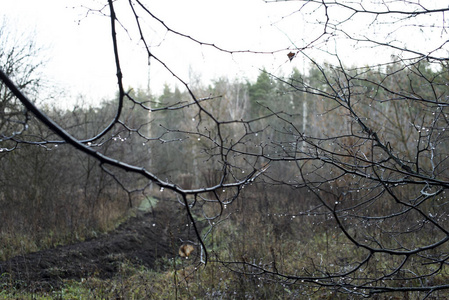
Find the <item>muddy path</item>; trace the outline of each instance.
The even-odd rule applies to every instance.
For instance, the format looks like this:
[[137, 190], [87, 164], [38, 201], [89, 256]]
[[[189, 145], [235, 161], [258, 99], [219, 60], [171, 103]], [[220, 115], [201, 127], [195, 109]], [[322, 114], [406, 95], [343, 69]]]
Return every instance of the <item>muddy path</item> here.
[[158, 258], [178, 256], [178, 248], [182, 244], [181, 240], [194, 239], [194, 235], [190, 228], [186, 216], [179, 211], [175, 212], [160, 208], [148, 213], [141, 213], [136, 217], [130, 219], [111, 232], [83, 242], [28, 254], [15, 257], [9, 260], [0, 262], [0, 281], [6, 281], [13, 282], [19, 287], [27, 286], [30, 290], [42, 290], [55, 289], [66, 279], [79, 279], [94, 276], [101, 278], [111, 278], [118, 274], [120, 263], [126, 262], [153, 269]]

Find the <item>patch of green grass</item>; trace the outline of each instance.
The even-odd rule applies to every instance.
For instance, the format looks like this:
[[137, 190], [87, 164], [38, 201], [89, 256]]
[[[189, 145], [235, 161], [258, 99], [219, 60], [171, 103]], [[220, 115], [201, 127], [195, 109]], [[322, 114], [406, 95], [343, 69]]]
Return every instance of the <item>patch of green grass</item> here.
[[139, 210], [142, 211], [147, 212], [151, 212], [158, 202], [158, 199], [150, 196], [142, 200], [138, 207]]

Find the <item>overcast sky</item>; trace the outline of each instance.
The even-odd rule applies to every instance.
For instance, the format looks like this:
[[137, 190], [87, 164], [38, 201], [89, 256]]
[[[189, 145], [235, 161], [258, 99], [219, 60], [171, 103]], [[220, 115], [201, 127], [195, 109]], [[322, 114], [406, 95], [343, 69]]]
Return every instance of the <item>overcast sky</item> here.
[[[50, 59], [45, 70], [47, 76], [56, 84], [69, 89], [72, 94], [80, 93], [92, 98], [112, 96], [116, 90], [115, 68], [111, 43], [109, 18], [90, 12], [85, 7], [98, 8], [107, 1], [30, 0], [2, 1], [0, 10], [17, 32], [35, 33], [37, 43], [47, 49], [43, 53]], [[146, 2], [153, 13], [173, 29], [185, 33], [202, 41], [215, 44], [230, 50], [244, 50], [271, 51], [294, 46], [283, 32], [288, 29], [290, 33], [296, 31], [293, 23], [286, 25], [279, 21], [296, 6], [292, 3], [269, 5], [260, 0], [155, 0]], [[232, 78], [254, 78], [260, 67], [275, 70], [287, 62], [286, 53], [269, 55], [230, 54], [222, 53], [213, 48], [196, 44], [169, 33], [155, 22], [147, 22], [147, 37], [154, 54], [165, 61], [171, 69], [187, 82], [193, 78], [200, 77], [206, 84], [209, 79], [224, 76]], [[137, 36], [133, 21], [127, 7], [125, 11], [118, 0], [116, 7], [117, 14], [129, 31], [130, 36], [126, 35], [124, 29], [119, 32], [121, 40], [120, 50], [126, 86], [146, 88], [148, 80], [148, 70], [147, 59]], [[174, 78], [160, 67], [156, 62], [152, 62], [150, 68], [151, 89], [159, 93], [164, 83], [175, 84]]]
[[[70, 91], [72, 97], [81, 94], [91, 101], [113, 96], [116, 90], [115, 69], [110, 32], [109, 18], [88, 10], [102, 8], [108, 1], [92, 0], [16, 0], [2, 2], [0, 11], [17, 32], [35, 33], [37, 43], [46, 48], [44, 55], [50, 58], [45, 73], [53, 83]], [[203, 42], [213, 43], [222, 48], [233, 50], [273, 51], [281, 49], [300, 47], [318, 37], [322, 28], [315, 24], [324, 18], [324, 12], [310, 8], [311, 16], [305, 11], [295, 13], [303, 3], [295, 1], [268, 3], [258, 0], [144, 0], [151, 12], [172, 29], [189, 35]], [[264, 55], [223, 53], [211, 47], [199, 45], [188, 40], [169, 33], [159, 24], [146, 16], [141, 15], [145, 28], [145, 35], [153, 54], [165, 62], [167, 66], [188, 83], [199, 76], [205, 84], [211, 79], [221, 77], [254, 79], [261, 67], [271, 72], [288, 74], [295, 66], [301, 70], [304, 62], [301, 58], [288, 62], [287, 51]], [[118, 17], [127, 31], [119, 29], [120, 44], [119, 48], [126, 87], [146, 88], [148, 81], [148, 65], [127, 1], [115, 1]], [[350, 64], [364, 64], [382, 56], [389, 57], [390, 53], [361, 45], [358, 49], [351, 45], [345, 45], [342, 39], [337, 42], [345, 49], [338, 54], [348, 58]], [[150, 67], [151, 90], [158, 94], [165, 83], [176, 85], [174, 78], [153, 60]], [[374, 23], [363, 15], [354, 17], [355, 22], [347, 24], [346, 31], [356, 33], [381, 31], [369, 25]], [[319, 44], [309, 54], [319, 57], [322, 50], [334, 50], [335, 45], [327, 41]], [[421, 47], [443, 38], [440, 32], [438, 37], [420, 40], [415, 34], [408, 44], [416, 43]], [[397, 42], [397, 37], [411, 36], [402, 30], [417, 30], [411, 26], [398, 30], [394, 29], [395, 34], [388, 37]], [[330, 10], [329, 15], [343, 17], [343, 12]], [[304, 17], [308, 17], [309, 23], [304, 23]], [[387, 24], [388, 30], [393, 27]]]

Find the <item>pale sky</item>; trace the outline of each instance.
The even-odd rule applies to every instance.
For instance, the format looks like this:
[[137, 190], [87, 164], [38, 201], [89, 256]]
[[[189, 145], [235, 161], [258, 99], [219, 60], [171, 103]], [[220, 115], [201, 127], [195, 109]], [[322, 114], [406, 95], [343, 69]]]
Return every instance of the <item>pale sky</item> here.
[[[107, 4], [105, 0], [17, 0], [1, 2], [0, 11], [18, 32], [36, 32], [36, 42], [46, 48], [45, 55], [50, 58], [44, 73], [53, 83], [68, 90], [73, 97], [81, 93], [90, 101], [98, 103], [101, 98], [112, 97], [117, 89], [110, 31], [110, 19], [95, 12], [88, 12], [87, 8], [98, 9]], [[323, 21], [324, 13], [311, 7], [309, 12], [315, 11], [313, 15], [307, 15], [307, 11], [295, 13], [303, 3], [295, 1], [269, 3], [259, 0], [142, 0], [153, 13], [172, 29], [191, 36], [203, 42], [213, 43], [222, 48], [236, 50], [272, 51], [302, 46], [319, 36], [321, 28], [316, 22]], [[147, 42], [151, 45], [151, 52], [162, 60], [187, 83], [197, 75], [207, 84], [208, 80], [222, 76], [230, 78], [248, 78], [254, 80], [261, 67], [271, 72], [288, 74], [295, 67], [301, 70], [305, 61], [301, 58], [289, 62], [286, 55], [288, 50], [271, 54], [227, 54], [207, 46], [202, 46], [167, 32], [162, 26], [147, 16], [140, 18], [145, 24]], [[128, 1], [119, 0], [114, 3], [118, 17], [127, 31], [119, 28], [121, 62], [124, 75], [125, 87], [146, 88], [148, 80], [148, 70], [147, 59], [138, 38], [135, 23], [128, 7]], [[366, 48], [364, 44], [355, 46], [337, 38], [339, 55], [348, 59], [349, 64], [366, 64], [381, 57], [387, 59], [391, 53], [379, 52], [377, 48]], [[435, 31], [435, 39], [427, 35], [422, 40], [413, 34], [417, 28], [403, 27], [387, 37], [393, 41], [408, 36], [408, 46], [417, 45], [421, 47], [447, 39], [447, 33]], [[160, 93], [164, 83], [181, 86], [173, 77], [153, 60], [150, 69], [151, 91]], [[370, 27], [372, 20], [358, 15], [353, 23], [343, 24], [348, 32], [374, 34], [379, 28]], [[324, 55], [324, 50], [337, 51], [334, 42], [319, 42], [308, 54], [315, 58]], [[330, 10], [329, 15], [341, 17], [344, 13], [337, 10]], [[305, 16], [310, 20], [308, 24], [304, 23]], [[395, 26], [387, 25], [388, 30]], [[110, 13], [106, 7], [105, 14]]]
[[[15, 28], [18, 32], [36, 32], [36, 42], [46, 48], [44, 55], [50, 58], [44, 73], [55, 83], [70, 90], [72, 94], [80, 93], [92, 98], [112, 96], [117, 89], [109, 19], [96, 13], [89, 13], [85, 7], [97, 8], [107, 1], [31, 0], [2, 1], [0, 11]], [[175, 30], [182, 32], [207, 43], [214, 43], [221, 47], [232, 50], [243, 50], [272, 51], [292, 46], [290, 40], [278, 29], [284, 24], [270, 25], [291, 12], [294, 3], [279, 5], [269, 5], [260, 0], [154, 0], [145, 2], [154, 14]], [[148, 40], [151, 44], [153, 53], [167, 63], [169, 67], [188, 83], [192, 72], [206, 83], [209, 79], [224, 76], [235, 78], [254, 77], [258, 72], [259, 68], [276, 69], [287, 61], [286, 53], [271, 55], [229, 54], [221, 53], [213, 48], [196, 44], [168, 33], [159, 25], [153, 21], [148, 23]], [[122, 5], [129, 1], [116, 1], [116, 12], [127, 28], [129, 37], [119, 28], [121, 41], [119, 47], [126, 86], [146, 88], [148, 75], [147, 59], [136, 34], [135, 24], [129, 14], [130, 10], [126, 6], [126, 15]], [[150, 69], [151, 89], [159, 93], [164, 83], [176, 84], [172, 76], [163, 70], [156, 62], [152, 62]]]

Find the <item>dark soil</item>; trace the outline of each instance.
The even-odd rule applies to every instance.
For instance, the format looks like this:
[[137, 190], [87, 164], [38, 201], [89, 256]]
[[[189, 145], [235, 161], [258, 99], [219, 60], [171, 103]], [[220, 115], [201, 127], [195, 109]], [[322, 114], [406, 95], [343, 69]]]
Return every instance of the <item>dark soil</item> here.
[[26, 287], [32, 290], [45, 290], [57, 288], [66, 279], [79, 279], [94, 276], [101, 278], [111, 278], [118, 274], [120, 263], [126, 262], [153, 269], [158, 258], [167, 257], [173, 257], [178, 254], [178, 249], [181, 244], [181, 239], [194, 239], [194, 235], [187, 224], [189, 223], [185, 215], [180, 211], [175, 212], [161, 208], [130, 219], [115, 230], [99, 237], [71, 245], [61, 246], [56, 248], [15, 257], [7, 261], [0, 262], [0, 281], [14, 282], [19, 287]]

